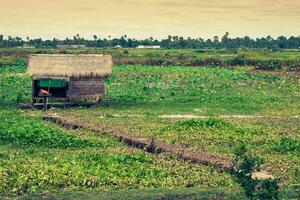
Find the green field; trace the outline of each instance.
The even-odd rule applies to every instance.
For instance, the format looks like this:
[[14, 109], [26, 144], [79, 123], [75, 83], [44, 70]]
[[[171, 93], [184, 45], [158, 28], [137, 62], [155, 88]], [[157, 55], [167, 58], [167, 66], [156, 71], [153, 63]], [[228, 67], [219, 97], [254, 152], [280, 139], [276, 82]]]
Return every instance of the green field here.
[[[267, 161], [262, 167], [280, 179], [282, 191], [300, 186], [300, 78], [298, 72], [276, 71], [261, 71], [252, 66], [230, 68], [226, 67], [195, 67], [130, 65], [118, 64], [113, 67], [113, 75], [106, 80], [106, 99], [98, 107], [54, 108], [47, 112], [93, 124], [99, 124], [133, 134], [149, 136], [167, 143], [182, 145], [193, 149], [220, 154], [225, 157], [231, 157], [235, 148], [242, 144], [246, 144], [251, 154], [259, 156]], [[18, 103], [29, 103], [31, 99], [31, 77], [25, 74], [27, 62], [17, 61], [13, 58], [10, 65], [5, 65], [0, 68], [0, 191], [4, 196], [58, 193], [64, 192], [67, 196], [89, 194], [92, 199], [96, 191], [109, 197], [115, 190], [131, 196], [130, 189], [142, 195], [151, 189], [157, 196], [146, 198], [154, 199], [159, 195], [170, 194], [178, 194], [213, 193], [235, 191], [237, 196], [243, 191], [230, 174], [220, 172], [212, 166], [206, 166], [178, 160], [174, 155], [165, 154], [153, 155], [126, 145], [105, 135], [82, 129], [76, 130], [66, 129], [42, 120], [43, 112], [38, 110], [17, 110]], [[299, 52], [274, 53], [274, 59], [291, 60], [299, 59]], [[211, 56], [210, 52], [203, 53], [192, 50], [177, 50], [186, 55]], [[271, 57], [259, 51], [247, 52], [254, 58], [266, 59]], [[159, 54], [174, 54], [179, 55], [176, 50], [160, 50]], [[128, 55], [143, 54], [139, 51], [130, 51]], [[155, 55], [156, 50], [147, 52]], [[226, 55], [217, 53], [212, 56]], [[66, 196], [60, 193], [61, 198]]]
[[269, 70], [275, 70], [300, 71], [300, 52], [298, 49], [280, 50], [258, 49], [246, 49], [242, 48], [238, 49], [164, 49], [120, 49], [98, 48], [68, 49], [38, 49], [29, 49], [5, 48], [0, 50], [0, 66], [11, 63], [16, 59], [22, 59], [27, 60], [30, 54], [55, 54], [59, 53], [66, 54], [108, 54], [112, 55], [115, 64], [127, 64], [131, 65], [134, 64], [164, 66], [209, 66], [232, 67], [248, 65], [249, 66], [254, 66], [258, 69]]

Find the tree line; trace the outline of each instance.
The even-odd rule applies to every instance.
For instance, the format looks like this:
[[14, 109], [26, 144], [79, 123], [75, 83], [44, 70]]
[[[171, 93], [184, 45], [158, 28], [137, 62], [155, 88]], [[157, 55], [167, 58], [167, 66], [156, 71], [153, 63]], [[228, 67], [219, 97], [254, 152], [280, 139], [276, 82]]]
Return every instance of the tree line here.
[[277, 38], [274, 38], [270, 36], [259, 38], [253, 39], [248, 36], [243, 37], [231, 38], [229, 36], [228, 32], [222, 37], [215, 36], [211, 39], [195, 38], [190, 37], [186, 38], [177, 36], [168, 36], [167, 38], [159, 40], [155, 39], [152, 37], [141, 40], [136, 39], [127, 37], [127, 35], [122, 36], [119, 38], [112, 38], [109, 35], [108, 38], [99, 38], [95, 35], [93, 35], [93, 39], [86, 39], [77, 34], [72, 38], [68, 38], [62, 39], [53, 38], [52, 40], [39, 38], [32, 39], [28, 37], [24, 39], [20, 37], [11, 37], [13, 36], [4, 37], [4, 35], [0, 34], [0, 48], [18, 47], [24, 45], [33, 46], [37, 48], [43, 48], [47, 47], [50, 48], [54, 48], [60, 45], [84, 45], [88, 47], [100, 48], [113, 47], [119, 45], [125, 48], [134, 48], [140, 45], [158, 45], [164, 48], [185, 49], [189, 48], [193, 49], [210, 48], [257, 48], [280, 49], [291, 49], [300, 48], [300, 36], [292, 36], [288, 38], [284, 36], [281, 36]]

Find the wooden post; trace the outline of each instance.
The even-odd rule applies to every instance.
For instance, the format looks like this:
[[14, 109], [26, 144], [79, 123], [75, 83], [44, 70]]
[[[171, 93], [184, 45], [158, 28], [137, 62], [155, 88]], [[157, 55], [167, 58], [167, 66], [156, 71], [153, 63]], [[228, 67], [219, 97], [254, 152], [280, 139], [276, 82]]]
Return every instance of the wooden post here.
[[34, 108], [35, 100], [35, 82], [33, 79], [32, 84], [32, 105]]
[[43, 97], [44, 103], [43, 101], [44, 105], [43, 111], [47, 111], [47, 97], [45, 96]]

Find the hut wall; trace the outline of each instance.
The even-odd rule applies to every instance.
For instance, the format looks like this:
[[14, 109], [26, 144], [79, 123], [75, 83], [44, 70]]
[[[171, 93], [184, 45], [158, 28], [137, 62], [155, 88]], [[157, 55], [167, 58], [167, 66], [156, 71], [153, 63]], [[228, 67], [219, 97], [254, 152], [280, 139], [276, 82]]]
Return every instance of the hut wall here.
[[73, 77], [75, 78], [70, 78], [69, 85], [68, 83], [67, 97], [74, 98], [78, 97], [93, 96], [102, 96], [104, 93], [104, 78], [81, 78], [79, 77], [77, 78]]

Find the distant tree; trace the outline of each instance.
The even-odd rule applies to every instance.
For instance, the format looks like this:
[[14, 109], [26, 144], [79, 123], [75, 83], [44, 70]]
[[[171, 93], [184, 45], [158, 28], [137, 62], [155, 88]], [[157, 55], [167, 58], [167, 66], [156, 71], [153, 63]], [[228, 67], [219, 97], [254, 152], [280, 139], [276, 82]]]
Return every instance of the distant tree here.
[[229, 38], [229, 34], [227, 31], [224, 36], [222, 38], [222, 42], [224, 45], [227, 41], [228, 43]]
[[[118, 41], [116, 45], [118, 44], [122, 46], [123, 47], [127, 47], [127, 42], [125, 38], [125, 36], [123, 36], [119, 39], [119, 43]], [[126, 37], [127, 37], [127, 36], [126, 35]]]
[[153, 45], [154, 38], [151, 36], [149, 39], [151, 45]]
[[111, 36], [109, 34], [108, 38], [109, 40], [108, 47], [111, 47]]
[[287, 48], [288, 44], [288, 41], [286, 37], [282, 36], [281, 36], [277, 38], [278, 46], [280, 48]]
[[0, 47], [14, 47], [26, 44], [32, 45], [38, 47], [55, 47], [59, 44], [67, 45], [76, 44], [81, 44], [85, 45], [89, 47], [109, 47], [114, 46], [119, 44], [125, 47], [136, 47], [139, 45], [159, 45], [164, 48], [192, 48], [196, 49], [203, 48], [237, 48], [241, 47], [252, 48], [264, 48], [275, 49], [280, 48], [284, 49], [289, 48], [300, 48], [300, 37], [290, 36], [292, 37], [288, 38], [281, 36], [276, 39], [274, 39], [270, 36], [260, 38], [252, 39], [248, 36], [241, 38], [240, 37], [234, 38], [229, 38], [229, 34], [227, 31], [224, 36], [220, 40], [218, 36], [214, 36], [213, 39], [209, 39], [205, 40], [201, 38], [194, 39], [190, 37], [186, 38], [174, 35], [174, 36], [169, 35], [166, 39], [158, 40], [151, 37], [141, 40], [130, 38], [126, 35], [122, 36], [119, 38], [113, 38], [113, 40], [109, 34], [108, 38], [99, 39], [96, 35], [93, 35], [93, 40], [89, 40], [82, 37], [78, 34], [74, 35], [72, 39], [68, 38], [61, 40], [54, 38], [51, 40], [43, 40], [40, 38], [35, 39], [31, 39], [27, 36], [25, 42], [22, 38], [18, 37], [9, 36], [6, 38], [0, 33]]
[[164, 48], [171, 48], [172, 40], [172, 36], [169, 35], [167, 39], [165, 39], [161, 40], [161, 46]]
[[132, 39], [128, 39], [128, 46], [126, 47], [132, 48], [133, 46], [133, 40]]
[[98, 39], [97, 35], [93, 35], [94, 40], [97, 40]]
[[249, 36], [245, 36], [242, 40], [243, 42], [241, 46], [247, 47], [248, 48], [252, 48], [253, 46], [252, 45], [252, 41], [250, 37]]
[[297, 38], [293, 36], [291, 36], [288, 40], [288, 48], [299, 48], [300, 46], [300, 37]]
[[270, 42], [272, 42], [274, 40], [270, 35], [265, 38]]
[[212, 47], [213, 45], [213, 43], [211, 39], [207, 39], [205, 42], [207, 47]]
[[219, 41], [219, 37], [218, 36], [214, 36], [213, 38], [213, 42], [216, 43], [220, 42]]
[[214, 36], [213, 39], [214, 48], [215, 47], [219, 47], [219, 37], [218, 36]]

